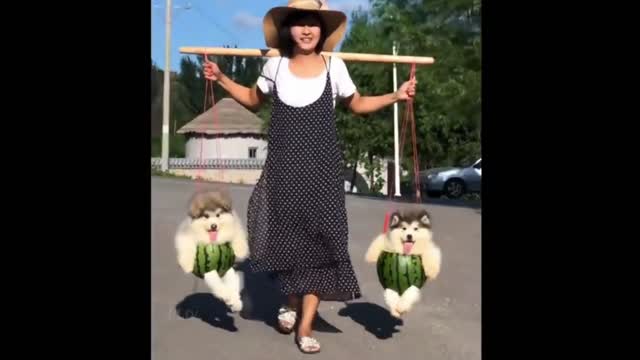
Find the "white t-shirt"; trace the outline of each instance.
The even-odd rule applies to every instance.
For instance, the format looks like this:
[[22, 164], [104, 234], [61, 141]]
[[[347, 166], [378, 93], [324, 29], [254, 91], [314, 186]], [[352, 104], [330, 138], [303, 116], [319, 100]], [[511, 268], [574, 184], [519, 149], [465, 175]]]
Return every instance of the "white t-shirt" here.
[[[262, 75], [258, 77], [257, 84], [258, 88], [266, 95], [272, 95], [273, 91], [273, 81], [275, 79], [279, 97], [282, 101], [290, 106], [301, 107], [308, 105], [316, 101], [321, 96], [325, 86], [326, 80], [326, 70], [316, 77], [310, 78], [301, 78], [293, 74], [289, 68], [289, 59], [285, 57], [272, 57], [264, 64]], [[349, 97], [355, 93], [356, 87], [349, 75], [345, 62], [341, 59], [333, 56], [330, 61], [328, 58], [326, 63], [329, 68], [333, 95], [334, 108], [337, 101]]]

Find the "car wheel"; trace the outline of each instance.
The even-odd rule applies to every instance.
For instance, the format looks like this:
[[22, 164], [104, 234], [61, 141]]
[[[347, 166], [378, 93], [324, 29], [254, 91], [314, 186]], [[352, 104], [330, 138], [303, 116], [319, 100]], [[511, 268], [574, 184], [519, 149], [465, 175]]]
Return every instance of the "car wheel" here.
[[466, 186], [464, 182], [460, 179], [451, 179], [446, 182], [444, 188], [445, 195], [449, 198], [454, 199], [458, 199], [463, 196], [466, 191]]

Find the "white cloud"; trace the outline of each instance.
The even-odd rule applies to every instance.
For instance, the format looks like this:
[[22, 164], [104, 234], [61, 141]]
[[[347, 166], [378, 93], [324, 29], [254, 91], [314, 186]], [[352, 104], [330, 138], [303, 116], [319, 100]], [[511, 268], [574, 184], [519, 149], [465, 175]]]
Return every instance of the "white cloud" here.
[[340, 10], [344, 12], [348, 15], [352, 12], [360, 7], [364, 10], [369, 10], [369, 0], [344, 0], [336, 1], [338, 0], [328, 1], [328, 5], [330, 9]]
[[243, 28], [247, 28], [262, 27], [263, 18], [259, 17], [249, 14], [245, 12], [239, 12], [233, 17], [233, 21], [235, 25]]

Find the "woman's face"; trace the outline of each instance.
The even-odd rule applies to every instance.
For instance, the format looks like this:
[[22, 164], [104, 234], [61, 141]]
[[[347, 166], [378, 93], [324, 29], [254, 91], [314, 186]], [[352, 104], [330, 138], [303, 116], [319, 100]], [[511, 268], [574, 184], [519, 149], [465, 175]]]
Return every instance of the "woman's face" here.
[[293, 41], [299, 49], [305, 52], [309, 52], [314, 51], [320, 40], [321, 34], [321, 25], [319, 20], [314, 15], [306, 15], [291, 24], [291, 36]]

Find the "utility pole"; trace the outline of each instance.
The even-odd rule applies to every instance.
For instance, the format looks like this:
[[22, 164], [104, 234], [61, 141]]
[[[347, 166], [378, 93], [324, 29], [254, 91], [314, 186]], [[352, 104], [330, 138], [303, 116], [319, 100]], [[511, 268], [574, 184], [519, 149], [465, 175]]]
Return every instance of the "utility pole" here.
[[166, 0], [165, 35], [165, 62], [164, 75], [163, 108], [162, 142], [162, 158], [161, 171], [167, 171], [169, 166], [169, 129], [170, 107], [170, 80], [171, 64], [170, 60], [171, 42], [171, 22], [172, 0]]
[[[401, 196], [400, 187], [400, 170], [399, 147], [399, 135], [398, 130], [399, 126], [398, 121], [398, 104], [396, 101], [394, 104], [394, 168], [395, 166], [394, 172], [395, 196], [399, 197]], [[397, 67], [395, 62], [393, 65], [393, 80], [394, 92], [397, 92], [398, 88], [397, 79]], [[394, 56], [397, 56], [397, 46], [394, 40], [392, 52]]]

